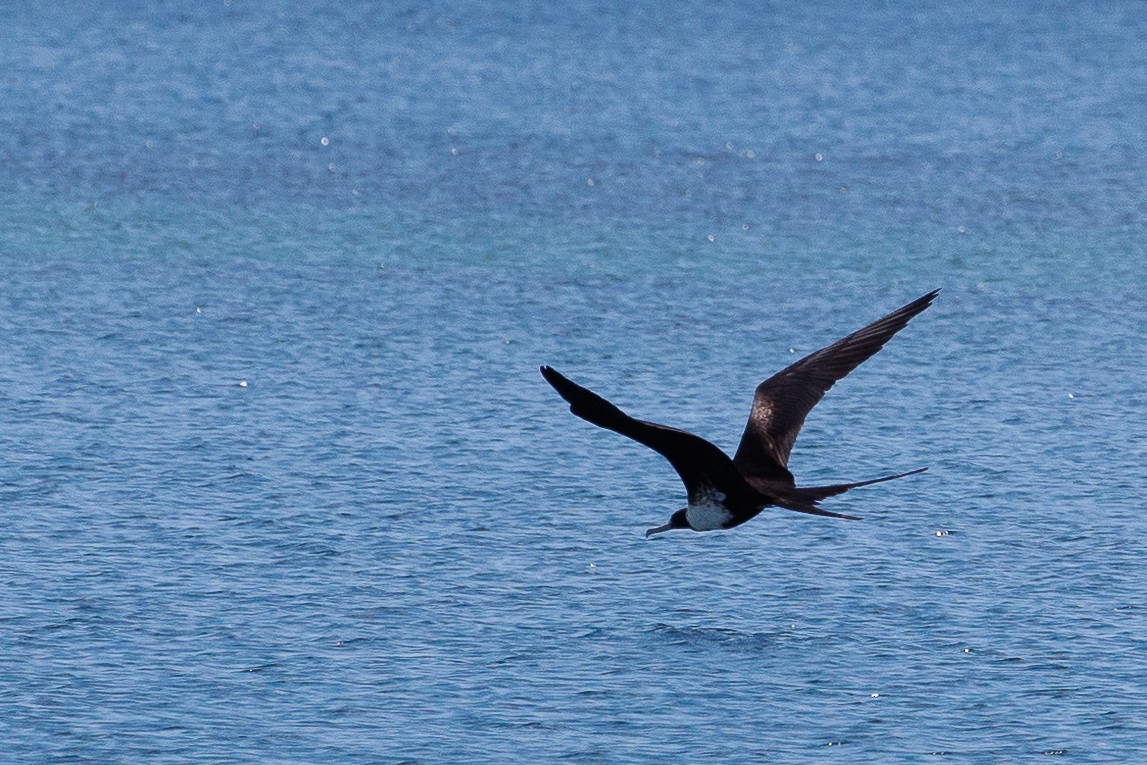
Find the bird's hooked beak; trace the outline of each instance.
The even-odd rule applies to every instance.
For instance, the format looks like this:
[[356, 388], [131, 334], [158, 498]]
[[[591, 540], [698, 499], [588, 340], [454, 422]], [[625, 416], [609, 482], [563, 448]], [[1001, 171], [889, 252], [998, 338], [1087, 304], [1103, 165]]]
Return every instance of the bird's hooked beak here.
[[668, 523], [657, 527], [649, 528], [646, 532], [646, 538], [658, 533], [674, 529], [678, 529], [691, 528], [687, 518], [687, 508], [682, 508], [671, 515]]

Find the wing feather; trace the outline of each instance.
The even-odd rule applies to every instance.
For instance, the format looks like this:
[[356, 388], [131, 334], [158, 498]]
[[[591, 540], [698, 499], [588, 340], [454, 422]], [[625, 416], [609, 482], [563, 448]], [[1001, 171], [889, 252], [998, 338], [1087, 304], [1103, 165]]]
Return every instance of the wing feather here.
[[733, 487], [752, 491], [742, 478], [730, 458], [716, 446], [701, 437], [685, 431], [633, 418], [599, 395], [567, 379], [551, 367], [541, 366], [541, 374], [569, 404], [572, 413], [591, 423], [624, 435], [656, 451], [667, 459], [679, 475], [691, 498], [706, 484], [719, 487], [727, 492]]
[[934, 290], [867, 326], [803, 358], [764, 381], [756, 389], [749, 419], [733, 461], [742, 474], [791, 483], [792, 477], [787, 468], [788, 458], [807, 415], [833, 385], [878, 351], [914, 317], [930, 306], [940, 290]]

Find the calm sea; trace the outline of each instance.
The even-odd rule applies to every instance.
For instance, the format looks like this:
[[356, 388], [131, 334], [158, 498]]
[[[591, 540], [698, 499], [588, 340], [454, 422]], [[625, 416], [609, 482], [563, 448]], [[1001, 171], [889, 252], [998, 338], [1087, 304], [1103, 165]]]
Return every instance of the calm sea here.
[[[1147, 16], [1141, 2], [922, 4], [506, 2], [218, 2], [8, 3], [0, 14], [0, 760], [16, 763], [480, 763], [1135, 762], [1147, 757]], [[938, 302], [829, 395], [811, 415], [790, 465], [804, 484], [857, 480], [928, 465], [930, 472], [829, 500], [829, 509], [864, 516], [854, 523], [771, 510], [731, 533], [642, 535], [685, 502], [681, 482], [657, 454], [575, 418], [536, 372], [548, 363], [638, 416], [691, 430], [734, 449], [756, 384], [782, 366], [938, 286]]]

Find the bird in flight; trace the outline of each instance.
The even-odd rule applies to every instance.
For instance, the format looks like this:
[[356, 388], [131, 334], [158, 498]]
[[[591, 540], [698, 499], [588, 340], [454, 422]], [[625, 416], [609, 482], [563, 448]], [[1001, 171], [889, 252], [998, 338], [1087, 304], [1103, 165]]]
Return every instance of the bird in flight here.
[[859, 330], [803, 358], [762, 382], [756, 389], [749, 418], [737, 451], [732, 459], [712, 443], [689, 432], [631, 417], [604, 398], [574, 383], [549, 366], [540, 367], [543, 377], [570, 405], [571, 412], [593, 424], [625, 435], [663, 455], [678, 473], [687, 490], [688, 506], [673, 513], [667, 524], [647, 529], [646, 537], [673, 529], [704, 531], [733, 528], [751, 519], [769, 505], [810, 514], [853, 520], [857, 518], [819, 508], [820, 501], [855, 488], [924, 472], [924, 468], [864, 481], [813, 487], [797, 487], [787, 464], [791, 450], [808, 413], [833, 385], [878, 351], [915, 316], [927, 309], [939, 292], [938, 288]]

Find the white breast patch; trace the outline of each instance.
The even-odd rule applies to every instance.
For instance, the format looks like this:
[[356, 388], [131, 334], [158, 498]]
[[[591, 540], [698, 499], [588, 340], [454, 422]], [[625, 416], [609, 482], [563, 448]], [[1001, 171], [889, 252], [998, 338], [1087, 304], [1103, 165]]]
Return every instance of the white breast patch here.
[[686, 517], [691, 527], [698, 531], [707, 531], [721, 528], [732, 519], [732, 514], [721, 504], [725, 499], [725, 494], [716, 491], [702, 495], [697, 503], [690, 503], [686, 510]]

